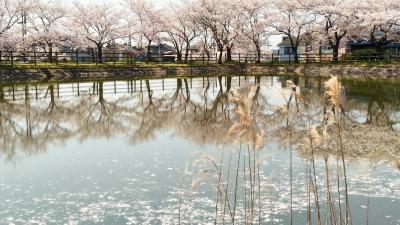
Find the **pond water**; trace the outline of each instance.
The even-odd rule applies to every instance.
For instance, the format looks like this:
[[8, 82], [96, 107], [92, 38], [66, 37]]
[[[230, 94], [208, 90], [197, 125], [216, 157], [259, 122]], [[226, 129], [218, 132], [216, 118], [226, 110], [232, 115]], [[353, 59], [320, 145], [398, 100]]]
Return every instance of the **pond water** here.
[[[233, 224], [330, 224], [400, 224], [400, 83], [342, 80], [340, 106], [331, 108], [327, 102], [323, 78], [311, 78], [259, 76], [211, 76], [194, 78], [53, 83], [5, 84], [0, 87], [0, 224]], [[290, 79], [297, 87], [290, 86]]]

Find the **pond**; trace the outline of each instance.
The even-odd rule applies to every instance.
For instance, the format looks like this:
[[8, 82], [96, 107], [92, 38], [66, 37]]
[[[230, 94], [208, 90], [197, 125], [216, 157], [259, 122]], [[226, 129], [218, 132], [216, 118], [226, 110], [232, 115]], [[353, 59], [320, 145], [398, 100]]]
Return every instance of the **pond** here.
[[0, 88], [0, 224], [284, 224], [400, 224], [400, 83], [370, 81], [338, 80], [322, 78], [255, 76], [208, 76], [192, 78], [171, 78], [151, 80], [119, 80], [111, 81], [2, 84]]

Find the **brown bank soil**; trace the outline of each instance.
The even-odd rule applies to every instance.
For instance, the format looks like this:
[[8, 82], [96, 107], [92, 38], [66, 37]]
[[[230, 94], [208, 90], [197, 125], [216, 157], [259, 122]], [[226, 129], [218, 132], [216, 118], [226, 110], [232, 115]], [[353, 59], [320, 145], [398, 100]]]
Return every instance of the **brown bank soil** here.
[[57, 81], [80, 80], [110, 80], [121, 79], [144, 78], [158, 78], [184, 76], [187, 77], [194, 76], [217, 75], [235, 75], [239, 74], [246, 75], [287, 75], [310, 76], [320, 76], [325, 77], [333, 75], [345, 78], [388, 80], [396, 80], [400, 81], [400, 65], [341, 65], [334, 65], [303, 64], [299, 65], [229, 65], [189, 66], [185, 67], [179, 66], [168, 66], [140, 67], [78, 68], [40, 68], [36, 69], [0, 68], [0, 83], [19, 82], [44, 82]]

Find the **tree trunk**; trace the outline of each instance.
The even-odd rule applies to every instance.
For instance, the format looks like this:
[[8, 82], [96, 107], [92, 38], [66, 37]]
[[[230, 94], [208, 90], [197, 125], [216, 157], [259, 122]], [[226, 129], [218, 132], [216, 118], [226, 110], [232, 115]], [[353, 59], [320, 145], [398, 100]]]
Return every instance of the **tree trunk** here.
[[182, 63], [182, 53], [179, 51], [177, 51], [177, 63]]
[[333, 51], [333, 62], [338, 62], [339, 60], [339, 44], [337, 43], [334, 45], [332, 45]]
[[218, 58], [218, 64], [223, 64], [223, 57], [222, 59], [223, 55], [223, 49], [224, 49], [222, 44], [218, 44], [218, 49], [219, 53]]
[[95, 53], [93, 48], [91, 48], [92, 62], [93, 63], [95, 63]]
[[150, 55], [151, 45], [152, 41], [149, 41], [147, 47], [147, 61], [145, 62], [149, 63], [150, 59]]
[[297, 50], [297, 46], [295, 46], [293, 47], [293, 51], [294, 59], [295, 63], [299, 63], [299, 58]]
[[227, 59], [225, 59], [229, 62], [232, 61], [232, 47], [226, 47], [227, 53]]
[[257, 45], [256, 47], [257, 51], [257, 63], [261, 63], [261, 51], [260, 46]]
[[97, 46], [98, 53], [97, 54], [98, 58], [98, 62], [101, 63], [103, 63], [103, 54], [102, 49], [103, 51], [103, 45], [102, 43], [98, 43]]
[[188, 59], [190, 47], [190, 44], [188, 43], [186, 43], [185, 56], [185, 60], [184, 58], [186, 64], [187, 62], [188, 64]]
[[53, 44], [51, 43], [48, 44], [49, 50], [49, 55], [48, 56], [49, 62], [52, 62], [53, 60]]
[[379, 42], [375, 44], [375, 48], [377, 53], [377, 56], [376, 57], [380, 60], [384, 59], [384, 44]]
[[[297, 50], [299, 44], [299, 40], [297, 37], [296, 42], [294, 42], [291, 36], [289, 36], [290, 44], [291, 42], [292, 52], [294, 56], [294, 59], [295, 63], [299, 63], [299, 58]], [[289, 54], [289, 60], [290, 58], [290, 52]]]

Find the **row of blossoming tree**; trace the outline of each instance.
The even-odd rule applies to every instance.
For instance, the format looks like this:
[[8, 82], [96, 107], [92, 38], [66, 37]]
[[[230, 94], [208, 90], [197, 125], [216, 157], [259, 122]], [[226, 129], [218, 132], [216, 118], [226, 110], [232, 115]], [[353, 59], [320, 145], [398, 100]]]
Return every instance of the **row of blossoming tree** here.
[[134, 43], [149, 55], [152, 45], [159, 43], [167, 43], [174, 47], [179, 62], [187, 62], [190, 50], [195, 48], [203, 55], [209, 57], [216, 54], [218, 62], [222, 63], [224, 53], [227, 60], [232, 60], [232, 52], [253, 53], [259, 63], [262, 53], [267, 51], [269, 38], [273, 35], [284, 35], [288, 37], [295, 61], [298, 61], [298, 47], [304, 40], [319, 46], [330, 46], [333, 50], [333, 60], [338, 61], [339, 47], [351, 40], [369, 40], [379, 53], [387, 43], [400, 38], [400, 2], [396, 0], [384, 0], [380, 1], [368, 0], [226, 0], [188, 0], [162, 7], [148, 0], [124, 0], [121, 4], [90, 1], [67, 3], [57, 0], [0, 0], [0, 46], [2, 50], [17, 51], [42, 50], [48, 53], [47, 57], [51, 61], [53, 56], [52, 52], [60, 46], [67, 45], [75, 49], [93, 49], [96, 53], [99, 62], [103, 62], [103, 49], [115, 43]]

